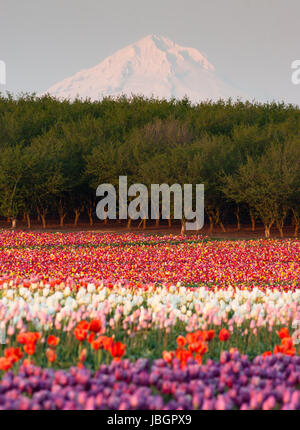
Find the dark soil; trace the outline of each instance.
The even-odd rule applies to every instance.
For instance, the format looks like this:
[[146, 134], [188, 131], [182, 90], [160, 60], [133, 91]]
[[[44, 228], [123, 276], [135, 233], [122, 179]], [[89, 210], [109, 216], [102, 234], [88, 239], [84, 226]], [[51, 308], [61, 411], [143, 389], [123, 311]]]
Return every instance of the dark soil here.
[[[170, 234], [179, 235], [180, 233], [181, 227], [180, 223], [173, 223], [170, 229], [167, 224], [160, 223], [162, 224], [158, 227], [153, 223], [147, 222], [146, 230], [138, 226], [139, 222], [133, 222], [130, 229], [127, 228], [127, 223], [124, 221], [121, 223], [111, 221], [107, 223], [97, 221], [91, 226], [87, 221], [78, 222], [78, 226], [76, 227], [71, 223], [65, 223], [63, 227], [60, 227], [55, 220], [49, 220], [46, 229], [42, 228], [40, 223], [36, 222], [32, 222], [31, 228], [29, 230], [25, 222], [18, 220], [17, 225], [17, 230], [36, 232], [73, 232], [84, 231], [104, 233], [116, 233], [120, 234], [125, 233], [137, 233], [166, 235]], [[255, 239], [264, 238], [264, 228], [260, 225], [257, 226], [254, 233], [248, 225], [242, 225], [240, 230], [237, 230], [235, 225], [225, 226], [227, 232], [223, 232], [220, 227], [215, 227], [213, 232], [209, 232], [209, 226], [205, 225], [202, 229], [197, 232], [192, 231], [186, 232], [187, 237], [195, 234], [204, 235], [214, 239]], [[284, 230], [284, 238], [294, 238], [294, 228], [288, 225]], [[6, 221], [0, 221], [0, 229], [11, 229], [10, 224]], [[278, 230], [274, 227], [271, 231], [271, 238], [280, 238]]]

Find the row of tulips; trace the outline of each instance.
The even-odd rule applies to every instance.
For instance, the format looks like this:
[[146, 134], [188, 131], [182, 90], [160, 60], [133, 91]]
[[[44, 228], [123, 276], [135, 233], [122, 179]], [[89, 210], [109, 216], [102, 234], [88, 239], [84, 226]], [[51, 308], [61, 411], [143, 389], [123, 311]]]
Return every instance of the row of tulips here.
[[269, 356], [259, 356], [252, 360], [236, 351], [229, 352], [223, 351], [218, 361], [208, 360], [204, 365], [190, 358], [184, 368], [176, 357], [170, 364], [164, 359], [157, 359], [151, 365], [147, 359], [140, 359], [133, 363], [126, 359], [119, 361], [113, 361], [108, 365], [102, 364], [94, 375], [85, 367], [71, 367], [68, 371], [62, 370], [45, 369], [28, 363], [23, 363], [17, 373], [7, 371], [0, 383], [0, 408], [30, 410], [46, 409], [69, 410], [82, 409], [91, 410], [96, 409], [127, 410], [131, 409], [168, 410], [214, 409], [218, 410], [231, 409], [253, 410], [258, 409], [270, 410], [275, 409], [300, 410], [300, 356], [292, 356], [280, 354]]
[[120, 282], [124, 285], [133, 285], [140, 288], [146, 284], [181, 283], [189, 286], [194, 285], [226, 289], [231, 285], [235, 288], [247, 289], [260, 288], [279, 288], [284, 291], [296, 290], [300, 280], [300, 242], [296, 240], [218, 241], [209, 241], [197, 236], [187, 238], [174, 236], [142, 236], [126, 235], [84, 234], [70, 233], [65, 235], [56, 233], [42, 233], [36, 236], [31, 233], [18, 232], [14, 233], [0, 232], [0, 264], [1, 270], [0, 287], [38, 284], [42, 286], [49, 285], [51, 289], [62, 284], [72, 289], [81, 284], [98, 283], [102, 281], [113, 283]]
[[[78, 356], [77, 348], [72, 339], [76, 338], [80, 342], [101, 344], [105, 338], [114, 338], [127, 346], [129, 357], [133, 359], [138, 358], [143, 350], [143, 355], [153, 359], [158, 357], [169, 347], [180, 332], [192, 333], [198, 330], [219, 330], [226, 329], [230, 335], [230, 347], [237, 348], [253, 357], [275, 347], [277, 340], [276, 332], [283, 326], [294, 327], [300, 321], [300, 290], [285, 293], [270, 289], [263, 292], [258, 289], [233, 291], [234, 289], [212, 291], [204, 288], [188, 288], [180, 286], [151, 287], [144, 289], [126, 288], [117, 284], [109, 288], [104, 284], [97, 286], [90, 284], [86, 287], [81, 287], [77, 292], [73, 292], [67, 287], [62, 291], [40, 289], [34, 286], [2, 290], [2, 297], [0, 301], [0, 328], [6, 335], [6, 343], [13, 348], [18, 337], [27, 332], [37, 332], [41, 334], [40, 344], [45, 345], [47, 335], [52, 334], [61, 339], [60, 345], [61, 351], [59, 364], [66, 366], [75, 362]], [[210, 353], [213, 358], [217, 358], [222, 346], [213, 341]], [[38, 363], [44, 363], [45, 350], [40, 347], [38, 355]], [[90, 355], [89, 360], [94, 368], [100, 363]], [[47, 354], [55, 361], [56, 357], [50, 349]], [[35, 342], [31, 342], [27, 349], [33, 348]], [[94, 338], [96, 332], [98, 337]]]
[[[36, 283], [28, 287], [8, 288], [1, 290], [0, 307], [0, 329], [6, 332], [7, 336], [13, 336], [16, 331], [26, 331], [30, 323], [33, 329], [49, 331], [53, 329], [67, 333], [72, 332], [80, 320], [96, 318], [101, 321], [102, 330], [122, 331], [129, 336], [137, 332], [159, 329], [168, 332], [180, 324], [189, 332], [199, 329], [205, 329], [212, 325], [217, 327], [226, 326], [230, 332], [234, 332], [234, 327], [243, 328], [250, 331], [255, 336], [260, 328], [264, 328], [272, 333], [274, 327], [294, 325], [300, 320], [300, 290], [285, 292], [273, 289], [262, 291], [257, 288], [250, 290], [235, 290], [229, 287], [227, 290], [207, 289], [203, 287], [189, 288], [180, 285], [162, 286], [145, 286], [145, 288], [125, 287], [119, 284], [108, 286], [102, 283], [97, 285], [91, 284], [73, 291], [68, 286], [63, 289], [40, 288]], [[245, 330], [244, 335], [251, 334]]]
[[[68, 388], [68, 394], [64, 389], [68, 384], [68, 373], [59, 371], [55, 373], [43, 370], [35, 365], [36, 346], [42, 341], [42, 334], [38, 332], [25, 332], [17, 334], [16, 341], [20, 346], [4, 348], [4, 357], [0, 357], [0, 370], [5, 373], [0, 383], [0, 407], [7, 409], [131, 409], [175, 409], [230, 409], [234, 408], [249, 409], [300, 409], [300, 357], [293, 339], [287, 327], [283, 327], [276, 334], [281, 343], [275, 346], [274, 351], [267, 351], [250, 361], [248, 356], [240, 353], [237, 348], [230, 348], [228, 353], [222, 349], [230, 343], [231, 333], [225, 328], [220, 329], [217, 337], [215, 329], [199, 330], [178, 336], [176, 340], [177, 347], [175, 351], [163, 351], [161, 359], [156, 359], [150, 368], [148, 360], [138, 359], [135, 364], [126, 359], [122, 360], [127, 346], [111, 337], [101, 335], [102, 325], [100, 320], [93, 319], [89, 322], [85, 320], [80, 321], [75, 328], [73, 334], [77, 341], [78, 353], [78, 368], [83, 370], [85, 375], [92, 379], [91, 383], [85, 382], [83, 386], [71, 378], [72, 382]], [[104, 350], [111, 355], [112, 360], [110, 365], [106, 364], [100, 358], [95, 369], [99, 369], [93, 378], [87, 368], [86, 361], [89, 354], [83, 342], [87, 342], [95, 355]], [[49, 335], [45, 347], [49, 368], [56, 360], [56, 348], [60, 343], [59, 336]], [[219, 360], [206, 359], [204, 364], [203, 357], [209, 352], [211, 344], [216, 337], [218, 342], [223, 344]], [[99, 392], [94, 390], [101, 382], [95, 382], [99, 376], [102, 382], [111, 371], [113, 378], [107, 379], [114, 386], [107, 391], [104, 384], [102, 396], [98, 397]], [[139, 399], [140, 395], [128, 398], [127, 394], [133, 395], [137, 388], [145, 385], [147, 395], [142, 403], [132, 399]], [[70, 374], [76, 374], [75, 368], [70, 368]], [[119, 390], [121, 381], [125, 391]], [[128, 369], [134, 369], [131, 377]], [[65, 375], [62, 380], [56, 376]], [[59, 392], [59, 397], [51, 397]], [[125, 400], [117, 402], [117, 398]]]
[[171, 243], [199, 241], [207, 238], [201, 235], [192, 235], [188, 236], [182, 235], [158, 235], [131, 233], [124, 233], [120, 234], [114, 233], [87, 232], [79, 232], [65, 233], [58, 232], [54, 233], [50, 232], [27, 232], [20, 230], [2, 230], [0, 233], [0, 248], [6, 249], [13, 248], [43, 248], [69, 246], [97, 246], [110, 244], [110, 246], [119, 245], [141, 244], [152, 243]]

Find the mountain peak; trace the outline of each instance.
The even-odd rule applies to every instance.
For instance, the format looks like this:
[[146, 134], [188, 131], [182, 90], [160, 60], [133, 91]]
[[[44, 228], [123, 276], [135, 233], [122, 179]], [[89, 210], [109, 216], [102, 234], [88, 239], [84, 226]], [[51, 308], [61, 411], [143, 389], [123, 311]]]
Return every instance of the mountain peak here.
[[91, 69], [83, 70], [55, 85], [50, 88], [47, 93], [61, 99], [89, 98], [93, 100], [101, 99], [105, 96], [132, 95], [143, 95], [147, 97], [169, 98], [173, 97], [180, 98], [187, 96], [193, 102], [198, 102], [202, 100], [237, 97], [236, 91], [229, 87], [217, 77], [213, 66], [201, 52], [194, 48], [181, 46], [161, 35], [152, 34], [146, 36], [134, 43], [116, 52]]
[[152, 42], [156, 44], [157, 43], [163, 43], [167, 45], [167, 46], [171, 46], [175, 44], [174, 42], [164, 36], [155, 34], [151, 34], [144, 37], [137, 42], [136, 42], [137, 44], [141, 43], [147, 43]]

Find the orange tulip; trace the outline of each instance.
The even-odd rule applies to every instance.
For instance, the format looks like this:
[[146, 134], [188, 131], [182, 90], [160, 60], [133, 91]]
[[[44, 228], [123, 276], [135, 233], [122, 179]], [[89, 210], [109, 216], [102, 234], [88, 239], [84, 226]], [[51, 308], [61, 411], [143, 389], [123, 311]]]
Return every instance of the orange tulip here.
[[12, 347], [5, 349], [4, 354], [6, 358], [10, 358], [12, 361], [14, 363], [20, 360], [23, 356], [23, 354], [20, 348], [15, 348]]
[[98, 319], [94, 319], [90, 322], [89, 326], [89, 330], [95, 333], [98, 333], [101, 329], [101, 321]]
[[81, 321], [77, 324], [77, 328], [84, 329], [84, 330], [88, 330], [89, 328], [89, 323], [87, 321], [83, 320]]
[[163, 351], [163, 356], [164, 362], [165, 360], [168, 364], [169, 363], [173, 360], [174, 356], [174, 353], [171, 351]]
[[10, 369], [12, 367], [13, 363], [12, 359], [10, 358], [4, 357], [0, 357], [0, 370], [6, 371]]
[[107, 351], [109, 351], [113, 343], [113, 339], [112, 337], [108, 337], [104, 336], [102, 340], [103, 349]]
[[110, 345], [110, 350], [109, 350], [115, 361], [120, 361], [121, 358], [124, 354], [126, 350], [126, 345], [120, 342], [113, 342], [111, 346]]
[[37, 332], [27, 332], [25, 333], [20, 333], [17, 337], [17, 341], [22, 344], [31, 344], [35, 345], [40, 338], [41, 338], [41, 334]]
[[186, 343], [186, 340], [184, 336], [180, 335], [181, 336], [178, 336], [176, 340], [178, 347], [184, 347]]
[[48, 344], [49, 346], [53, 346], [54, 347], [58, 345], [59, 341], [59, 337], [55, 337], [54, 335], [50, 335], [48, 338]]
[[55, 361], [57, 356], [56, 355], [55, 351], [52, 349], [48, 348], [46, 352], [46, 356], [49, 362], [51, 362], [51, 363]]
[[74, 330], [74, 334], [78, 341], [81, 342], [87, 338], [88, 333], [87, 329], [84, 329], [77, 326]]
[[212, 340], [215, 336], [215, 330], [208, 330], [207, 333], [207, 339], [208, 341]]
[[192, 358], [192, 353], [189, 351], [182, 349], [177, 349], [175, 353], [176, 358], [180, 360], [180, 362], [186, 363], [186, 361], [190, 358]]
[[95, 333], [93, 332], [91, 333], [90, 333], [87, 339], [90, 344], [92, 344], [93, 340], [94, 342], [95, 337]]
[[278, 336], [282, 339], [287, 338], [291, 337], [290, 336], [288, 328], [284, 327], [282, 327], [279, 332], [277, 331]]
[[91, 345], [94, 350], [99, 350], [102, 346], [103, 348], [103, 340], [106, 338], [103, 336], [99, 336], [99, 337], [91, 342]]
[[198, 364], [202, 364], [202, 356], [200, 354], [196, 354], [194, 358], [196, 359], [194, 360], [198, 362]]
[[223, 328], [222, 328], [219, 333], [219, 340], [221, 341], [225, 341], [229, 340], [230, 336], [230, 332], [227, 329]]
[[34, 355], [35, 351], [35, 345], [31, 343], [27, 343], [24, 347], [24, 351], [29, 355]]

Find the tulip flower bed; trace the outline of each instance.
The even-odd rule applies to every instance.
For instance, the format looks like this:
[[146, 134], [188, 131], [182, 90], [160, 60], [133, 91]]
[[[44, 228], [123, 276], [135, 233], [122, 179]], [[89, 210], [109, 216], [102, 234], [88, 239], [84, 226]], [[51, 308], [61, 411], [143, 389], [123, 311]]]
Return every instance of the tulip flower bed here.
[[139, 409], [150, 410], [233, 409], [251, 410], [256, 409], [269, 410], [273, 409], [296, 410], [300, 408], [300, 391], [295, 388], [300, 381], [300, 357], [280, 356], [258, 357], [251, 362], [247, 356], [234, 353], [222, 352], [219, 362], [208, 361], [204, 366], [190, 360], [183, 370], [178, 360], [174, 360], [171, 366], [161, 359], [156, 360], [150, 365], [148, 360], [140, 359], [133, 363], [126, 359], [120, 362], [114, 362], [109, 365], [102, 364], [93, 376], [88, 369], [72, 367], [68, 371], [47, 369], [31, 365], [21, 366], [17, 375], [10, 372], [3, 377], [0, 387], [0, 409], [40, 410], [58, 410], [95, 409], [128, 410]]
[[300, 359], [295, 327], [300, 318], [300, 244], [298, 240], [209, 241], [202, 237], [127, 235], [88, 233], [31, 233], [2, 231], [0, 235], [0, 332], [5, 341], [0, 347], [0, 409], [283, 409], [300, 409]]
[[10, 282], [18, 284], [25, 280], [26, 284], [41, 282], [52, 285], [64, 283], [72, 287], [76, 284], [102, 281], [141, 284], [181, 283], [185, 285], [201, 285], [226, 288], [230, 285], [239, 288], [252, 288], [279, 287], [286, 290], [295, 289], [300, 281], [300, 242], [296, 240], [220, 241], [208, 241], [198, 236], [154, 236], [127, 234], [126, 235], [90, 233], [46, 233], [0, 232], [0, 263], [1, 271], [0, 284]]

